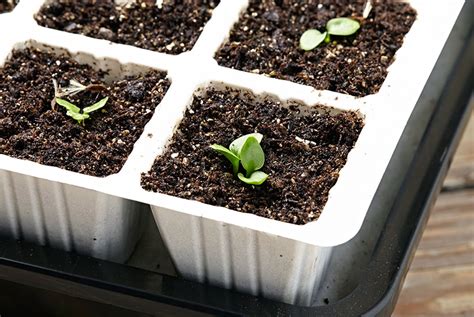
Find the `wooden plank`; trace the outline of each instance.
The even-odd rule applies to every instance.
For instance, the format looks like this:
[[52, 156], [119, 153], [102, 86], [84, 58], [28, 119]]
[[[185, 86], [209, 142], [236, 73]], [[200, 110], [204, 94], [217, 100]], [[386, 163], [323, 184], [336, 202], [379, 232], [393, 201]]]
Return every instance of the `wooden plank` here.
[[462, 190], [464, 191], [449, 192], [441, 194], [433, 211], [409, 272], [406, 279], [395, 311], [394, 316], [474, 316], [474, 189]]
[[427, 228], [424, 233], [416, 254], [416, 260], [412, 264], [411, 269], [418, 270], [433, 268], [439, 268], [454, 265], [474, 264], [473, 258], [474, 254], [474, 190], [467, 190], [459, 192], [442, 194], [438, 200], [437, 204], [431, 215]]
[[411, 272], [406, 281], [403, 292], [396, 309], [394, 316], [473, 316], [474, 312], [474, 288], [473, 284], [474, 276], [474, 270], [472, 265], [449, 267], [435, 270]]

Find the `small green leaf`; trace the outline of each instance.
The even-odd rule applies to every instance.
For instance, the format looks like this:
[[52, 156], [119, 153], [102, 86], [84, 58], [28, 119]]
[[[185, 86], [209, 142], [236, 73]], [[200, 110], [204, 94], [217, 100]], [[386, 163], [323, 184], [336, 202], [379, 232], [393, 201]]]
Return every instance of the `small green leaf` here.
[[229, 147], [229, 148], [233, 153], [239, 157], [240, 157], [241, 153], [241, 150], [244, 144], [249, 137], [253, 137], [260, 143], [263, 137], [263, 135], [259, 133], [251, 133], [253, 134], [248, 134], [238, 138], [231, 143]]
[[261, 171], [256, 171], [251, 174], [249, 178], [245, 177], [242, 173], [238, 173], [238, 177], [241, 181], [251, 185], [260, 185], [264, 182], [265, 182], [268, 177], [269, 176], [265, 173]]
[[302, 35], [300, 39], [300, 48], [306, 51], [310, 51], [317, 47], [318, 46], [325, 40], [327, 33], [327, 32], [322, 33], [319, 31], [315, 29], [310, 29], [305, 31]]
[[246, 139], [246, 140], [241, 149], [241, 153], [240, 158], [243, 166], [247, 173], [247, 177], [252, 173], [257, 170], [263, 167], [265, 160], [265, 156], [263, 150], [258, 141], [255, 137], [251, 136]]
[[87, 114], [82, 114], [69, 111], [68, 110], [66, 114], [74, 119], [80, 123], [84, 121], [84, 120], [89, 118], [90, 116]]
[[233, 172], [235, 176], [238, 172], [240, 159], [233, 152], [226, 148], [222, 146], [217, 144], [212, 144], [214, 145], [209, 146], [214, 150], [220, 154], [224, 155], [232, 164], [233, 168]]
[[55, 98], [56, 103], [64, 107], [69, 111], [73, 113], [77, 113], [77, 115], [80, 111], [80, 108], [73, 104], [63, 99], [57, 98]]
[[328, 21], [326, 25], [327, 31], [328, 33], [332, 35], [343, 36], [348, 36], [354, 34], [360, 27], [360, 23], [352, 19], [342, 17], [344, 18], [335, 18]]
[[84, 113], [90, 113], [99, 109], [103, 107], [104, 107], [108, 100], [108, 97], [105, 97], [98, 102], [88, 107], [85, 107], [83, 110]]

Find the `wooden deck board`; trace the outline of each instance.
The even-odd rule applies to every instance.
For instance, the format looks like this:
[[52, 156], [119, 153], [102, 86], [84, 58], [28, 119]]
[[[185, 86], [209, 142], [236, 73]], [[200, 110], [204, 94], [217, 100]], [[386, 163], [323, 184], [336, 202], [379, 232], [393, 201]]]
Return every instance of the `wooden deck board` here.
[[474, 316], [474, 189], [442, 194], [439, 199], [439, 203], [433, 211], [405, 282], [395, 311], [394, 316]]
[[393, 316], [474, 316], [474, 150], [474, 114], [471, 114], [471, 119], [459, 147], [453, 160], [452, 165], [444, 184], [445, 191], [440, 195], [431, 215], [402, 290], [395, 312]]

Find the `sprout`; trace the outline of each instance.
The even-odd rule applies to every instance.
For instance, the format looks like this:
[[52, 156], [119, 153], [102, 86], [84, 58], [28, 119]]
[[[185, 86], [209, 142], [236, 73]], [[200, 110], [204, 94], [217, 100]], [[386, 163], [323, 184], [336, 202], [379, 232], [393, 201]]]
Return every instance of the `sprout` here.
[[60, 87], [55, 79], [52, 79], [54, 90], [54, 97], [51, 102], [51, 106], [53, 110], [56, 110], [56, 98], [62, 98], [68, 96], [73, 96], [83, 91], [100, 91], [107, 90], [105, 86], [101, 84], [94, 84], [84, 85], [74, 79], [70, 80], [69, 86], [64, 88]]
[[[239, 178], [243, 182], [252, 185], [261, 185], [268, 178], [267, 174], [259, 170], [263, 167], [265, 160], [265, 155], [261, 146], [260, 145], [263, 135], [256, 133], [245, 135], [233, 141], [230, 145], [228, 149], [223, 146], [216, 144], [211, 145], [210, 147], [217, 152], [225, 156], [231, 163], [233, 167], [233, 174]], [[241, 164], [245, 171], [245, 175], [239, 172], [240, 166]]]
[[81, 109], [75, 105], [71, 103], [66, 100], [58, 98], [55, 98], [56, 103], [62, 106], [67, 109], [66, 114], [71, 117], [79, 123], [84, 125], [84, 120], [89, 119], [90, 117], [90, 113], [100, 109], [104, 107], [108, 100], [108, 97], [105, 97], [98, 102], [90, 106], [83, 108], [81, 113]]
[[323, 41], [328, 42], [330, 41], [330, 35], [343, 36], [348, 36], [352, 35], [358, 31], [360, 27], [360, 23], [355, 20], [348, 18], [335, 18], [328, 21], [326, 25], [326, 32], [322, 33], [315, 29], [309, 29], [303, 33], [300, 39], [300, 48], [306, 51], [310, 51], [320, 45]]

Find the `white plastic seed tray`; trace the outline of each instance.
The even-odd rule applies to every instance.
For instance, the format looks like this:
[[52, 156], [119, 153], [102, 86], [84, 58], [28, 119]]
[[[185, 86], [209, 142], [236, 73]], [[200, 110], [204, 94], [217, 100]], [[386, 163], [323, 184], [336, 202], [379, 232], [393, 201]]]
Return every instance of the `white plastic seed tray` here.
[[[150, 209], [149, 205], [92, 189], [91, 184], [95, 184], [102, 188], [121, 187], [126, 191], [130, 180], [131, 168], [134, 164], [132, 159], [118, 174], [103, 178], [82, 175], [57, 168], [0, 155], [0, 237], [20, 239], [117, 262], [125, 262], [134, 250], [136, 244], [142, 233], [145, 221], [150, 219]], [[108, 71], [111, 79], [149, 70], [148, 66], [133, 64], [134, 60], [141, 60], [140, 54], [130, 53], [124, 48], [117, 51], [105, 42], [100, 45], [81, 36], [77, 37], [64, 32], [56, 32], [37, 26], [32, 16], [40, 6], [42, 1], [23, 1], [10, 13], [0, 14], [0, 68], [13, 50], [28, 47], [42, 47], [48, 51], [59, 54], [67, 51], [71, 52], [76, 60]], [[166, 58], [163, 58], [163, 64], [152, 63], [156, 69], [165, 70]], [[129, 54], [136, 59], [128, 59]]]
[[[21, 1], [14, 13], [0, 22], [12, 29], [14, 24], [20, 30], [1, 38], [0, 60], [4, 59], [14, 46], [31, 40], [52, 46], [66, 48], [80, 60], [94, 60], [115, 65], [114, 70], [133, 71], [145, 67], [167, 70], [172, 84], [120, 173], [100, 179], [0, 155], [0, 167], [15, 176], [21, 174], [55, 183], [77, 186], [92, 192], [97, 192], [151, 204], [156, 221], [178, 271], [185, 277], [293, 304], [309, 305], [319, 289], [322, 278], [329, 268], [327, 264], [334, 250], [354, 237], [360, 228], [373, 197], [403, 130], [463, 4], [463, 0], [437, 1], [412, 0], [411, 4], [419, 13], [398, 54], [380, 91], [375, 95], [359, 98], [333, 92], [316, 90], [311, 87], [217, 66], [213, 56], [248, 3], [243, 0], [222, 0], [191, 52], [173, 56], [86, 37], [38, 27], [32, 17], [44, 1]], [[319, 220], [302, 226], [289, 224], [153, 192], [146, 192], [140, 186], [140, 174], [150, 169], [156, 157], [164, 151], [192, 98], [195, 91], [210, 85], [218, 87], [229, 86], [249, 90], [258, 95], [270, 95], [281, 100], [284, 105], [287, 100], [298, 100], [307, 105], [321, 104], [341, 110], [356, 110], [364, 117], [365, 125], [357, 142], [329, 195], [329, 199]]]

